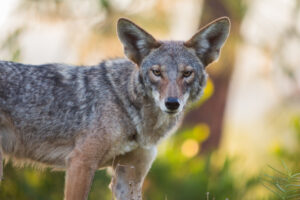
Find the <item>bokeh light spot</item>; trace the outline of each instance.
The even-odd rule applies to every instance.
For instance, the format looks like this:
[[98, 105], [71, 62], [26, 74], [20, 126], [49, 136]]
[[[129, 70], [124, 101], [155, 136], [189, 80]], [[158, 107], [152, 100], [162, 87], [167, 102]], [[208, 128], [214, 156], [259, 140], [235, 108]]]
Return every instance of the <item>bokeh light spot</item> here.
[[199, 145], [197, 141], [193, 139], [188, 139], [184, 141], [181, 147], [181, 151], [183, 155], [190, 158], [191, 157], [195, 156], [199, 151]]
[[197, 141], [202, 143], [203, 142], [209, 137], [210, 133], [210, 129], [208, 125], [203, 123], [199, 123], [201, 124], [198, 124], [194, 127], [192, 131], [193, 131], [193, 135]]

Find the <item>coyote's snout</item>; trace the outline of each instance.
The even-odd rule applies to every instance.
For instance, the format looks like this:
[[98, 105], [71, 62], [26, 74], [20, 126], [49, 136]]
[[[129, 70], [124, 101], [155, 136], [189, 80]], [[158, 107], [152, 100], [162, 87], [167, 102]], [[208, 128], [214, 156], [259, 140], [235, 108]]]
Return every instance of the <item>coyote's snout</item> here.
[[67, 170], [65, 186], [65, 200], [82, 200], [87, 199], [91, 183], [96, 169], [104, 167], [111, 167], [113, 172], [111, 187], [115, 198], [119, 200], [142, 200], [141, 190], [144, 179], [149, 170], [156, 155], [156, 144], [164, 137], [175, 130], [182, 119], [185, 106], [190, 103], [199, 99], [206, 83], [205, 67], [218, 58], [221, 49], [229, 33], [230, 24], [228, 18], [220, 18], [200, 30], [188, 41], [159, 41], [135, 24], [127, 19], [119, 19], [117, 28], [118, 35], [124, 47], [125, 54], [129, 58], [107, 60], [97, 65], [81, 67], [58, 64], [48, 64], [37, 66], [4, 61], [0, 61], [0, 180], [2, 173], [2, 154], [7, 157]]

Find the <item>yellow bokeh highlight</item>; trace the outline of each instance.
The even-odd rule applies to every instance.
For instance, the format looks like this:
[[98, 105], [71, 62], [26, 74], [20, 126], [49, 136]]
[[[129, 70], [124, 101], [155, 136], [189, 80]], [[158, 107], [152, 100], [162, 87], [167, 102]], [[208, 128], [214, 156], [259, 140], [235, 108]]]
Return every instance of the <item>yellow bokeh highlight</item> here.
[[208, 78], [206, 86], [205, 86], [203, 94], [199, 101], [198, 101], [195, 103], [193, 105], [189, 110], [194, 109], [202, 105], [203, 101], [204, 102], [212, 96], [214, 92], [214, 86], [213, 81], [209, 78]]
[[210, 95], [211, 97], [214, 91], [214, 85], [211, 79], [209, 78], [208, 78], [206, 86], [204, 90], [203, 98], [207, 99], [208, 97], [209, 99]]
[[282, 146], [279, 140], [275, 140], [270, 143], [272, 144], [270, 144], [268, 149], [270, 153], [277, 155], [279, 155], [281, 153], [282, 147]]
[[197, 141], [193, 139], [188, 139], [184, 141], [181, 147], [181, 153], [185, 156], [190, 158], [196, 156], [199, 151], [199, 145]]
[[209, 136], [210, 132], [210, 129], [208, 125], [203, 123], [199, 123], [201, 124], [198, 124], [194, 127], [192, 131], [193, 135], [198, 142], [202, 142], [206, 140]]

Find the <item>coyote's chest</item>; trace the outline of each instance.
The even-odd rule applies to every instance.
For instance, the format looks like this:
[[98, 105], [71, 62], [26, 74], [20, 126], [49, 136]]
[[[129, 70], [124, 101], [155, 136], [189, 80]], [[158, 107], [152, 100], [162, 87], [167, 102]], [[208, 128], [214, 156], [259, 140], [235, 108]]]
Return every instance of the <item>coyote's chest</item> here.
[[127, 153], [130, 152], [138, 147], [138, 143], [136, 141], [130, 140], [128, 141], [127, 141], [118, 148], [118, 155], [122, 155]]
[[183, 116], [182, 114], [179, 114], [175, 116], [171, 116], [167, 114], [163, 113], [159, 112], [161, 113], [155, 113], [151, 115], [148, 115], [151, 117], [145, 118], [144, 124], [143, 122], [139, 128], [139, 130], [137, 140], [140, 146], [149, 147], [157, 145], [157, 144], [162, 139], [174, 132], [175, 132], [180, 124], [181, 120]]

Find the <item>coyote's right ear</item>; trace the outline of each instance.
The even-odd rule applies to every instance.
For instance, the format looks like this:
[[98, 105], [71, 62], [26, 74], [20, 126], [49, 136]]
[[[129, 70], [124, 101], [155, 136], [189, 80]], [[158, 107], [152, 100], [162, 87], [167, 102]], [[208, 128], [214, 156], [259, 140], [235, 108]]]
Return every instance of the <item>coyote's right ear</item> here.
[[230, 28], [230, 22], [229, 18], [225, 17], [222, 17], [212, 22], [201, 29], [194, 35], [191, 39], [184, 43], [184, 45], [195, 50], [196, 54], [200, 59], [203, 63], [206, 66], [215, 60], [219, 57], [220, 51], [229, 34]]
[[126, 56], [134, 62], [139, 65], [140, 65], [144, 57], [148, 55], [151, 50], [151, 49], [156, 48], [160, 46], [160, 43], [154, 39], [154, 37], [138, 26], [132, 22], [126, 19], [122, 18], [118, 20], [117, 29], [118, 36], [124, 47], [124, 51]]

